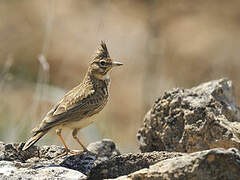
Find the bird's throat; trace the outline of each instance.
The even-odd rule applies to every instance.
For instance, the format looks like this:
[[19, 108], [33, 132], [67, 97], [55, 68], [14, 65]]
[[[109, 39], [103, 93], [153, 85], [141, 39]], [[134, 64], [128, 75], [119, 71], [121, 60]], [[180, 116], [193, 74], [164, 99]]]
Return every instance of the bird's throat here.
[[100, 74], [96, 74], [92, 75], [97, 79], [102, 80], [109, 80], [110, 78], [109, 72], [108, 71], [105, 75]]

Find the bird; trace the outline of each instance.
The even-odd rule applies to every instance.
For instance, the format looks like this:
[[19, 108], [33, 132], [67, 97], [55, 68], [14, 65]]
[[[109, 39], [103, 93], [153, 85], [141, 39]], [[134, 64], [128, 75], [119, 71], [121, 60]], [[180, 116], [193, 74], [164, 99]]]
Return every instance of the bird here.
[[64, 140], [61, 134], [63, 128], [68, 128], [72, 129], [72, 136], [80, 145], [83, 149], [83, 153], [85, 151], [89, 152], [86, 147], [82, 144], [77, 135], [78, 131], [94, 122], [93, 118], [90, 117], [100, 112], [104, 108], [107, 103], [109, 99], [110, 79], [110, 73], [113, 68], [123, 65], [121, 62], [114, 61], [110, 56], [107, 47], [106, 43], [104, 41], [100, 41], [100, 43], [94, 56], [90, 60], [88, 69], [84, 78], [82, 82], [64, 95], [62, 99], [55, 105], [50, 110], [43, 119], [39, 125], [32, 130], [32, 135], [30, 139], [26, 142], [22, 149], [23, 151], [27, 150], [37, 142], [37, 141], [51, 130], [55, 130], [65, 148], [65, 152], [61, 155], [59, 157], [66, 155], [71, 152]]

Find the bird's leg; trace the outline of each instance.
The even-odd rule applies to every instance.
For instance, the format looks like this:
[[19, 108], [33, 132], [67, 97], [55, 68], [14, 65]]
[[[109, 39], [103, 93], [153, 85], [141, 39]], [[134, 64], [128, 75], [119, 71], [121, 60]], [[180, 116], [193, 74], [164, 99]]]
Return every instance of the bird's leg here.
[[83, 149], [83, 152], [88, 152], [86, 153], [91, 154], [97, 156], [97, 154], [90, 151], [82, 144], [77, 136], [77, 133], [79, 129], [74, 129], [72, 133], [73, 138], [80, 144]]
[[61, 129], [56, 129], [56, 133], [59, 137], [63, 144], [65, 148], [65, 152], [64, 153], [59, 155], [56, 157], [54, 158], [59, 158], [64, 156], [68, 154], [70, 151], [65, 142], [61, 134], [62, 129], [61, 131]]
[[86, 147], [82, 144], [77, 136], [77, 133], [79, 129], [74, 129], [72, 133], [73, 138], [80, 144], [84, 151], [89, 152]]

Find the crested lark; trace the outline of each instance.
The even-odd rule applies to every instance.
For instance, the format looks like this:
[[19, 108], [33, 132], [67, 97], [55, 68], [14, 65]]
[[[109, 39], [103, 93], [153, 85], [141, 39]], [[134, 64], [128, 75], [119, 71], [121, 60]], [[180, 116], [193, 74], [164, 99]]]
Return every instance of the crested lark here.
[[122, 63], [114, 61], [110, 58], [106, 45], [102, 40], [95, 56], [90, 62], [88, 70], [82, 83], [77, 86], [67, 93], [64, 96], [47, 114], [40, 124], [40, 125], [33, 129], [33, 135], [26, 143], [23, 148], [23, 150], [27, 150], [29, 148], [34, 144], [51, 129], [55, 129], [57, 134], [60, 138], [66, 150], [64, 154], [60, 155], [61, 156], [65, 155], [70, 151], [61, 135], [62, 128], [67, 127], [72, 129], [72, 135], [75, 140], [81, 145], [84, 151], [88, 151], [84, 145], [80, 141], [77, 136], [77, 132], [81, 129], [87, 126], [93, 122], [93, 120], [88, 118], [100, 112], [106, 104], [109, 98], [109, 94], [110, 78], [109, 74], [112, 68], [118, 66], [122, 65]]

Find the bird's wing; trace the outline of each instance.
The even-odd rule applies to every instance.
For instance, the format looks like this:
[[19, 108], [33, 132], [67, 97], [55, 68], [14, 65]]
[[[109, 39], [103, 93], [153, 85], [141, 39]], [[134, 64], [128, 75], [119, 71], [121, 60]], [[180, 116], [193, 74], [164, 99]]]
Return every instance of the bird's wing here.
[[[76, 87], [70, 91], [66, 94], [65, 95], [59, 102], [56, 107], [52, 115], [55, 116], [57, 116], [63, 114], [84, 104], [86, 98], [90, 96], [95, 92], [91, 84], [88, 85], [84, 84], [80, 84], [80, 85]], [[84, 88], [82, 87], [85, 86]]]
[[91, 111], [99, 107], [99, 103], [94, 103], [100, 101], [92, 94], [96, 93], [91, 83], [84, 83], [86, 84], [81, 84], [70, 91], [66, 94], [64, 96], [47, 114], [38, 127], [37, 127], [32, 130], [33, 134], [35, 134], [39, 132], [48, 130], [65, 122], [72, 118], [74, 119], [76, 118], [80, 119], [86, 115]]
[[39, 132], [48, 130], [51, 128], [67, 121], [68, 113], [68, 112], [72, 112], [76, 110], [78, 110], [78, 116], [81, 117], [81, 114], [84, 114], [84, 112], [89, 110], [88, 106], [89, 104], [89, 96], [90, 96], [95, 92], [91, 85], [83, 85], [86, 87], [82, 88], [82, 84], [79, 85], [67, 93], [48, 113], [42, 121], [40, 125], [32, 130], [33, 134], [35, 134]]

